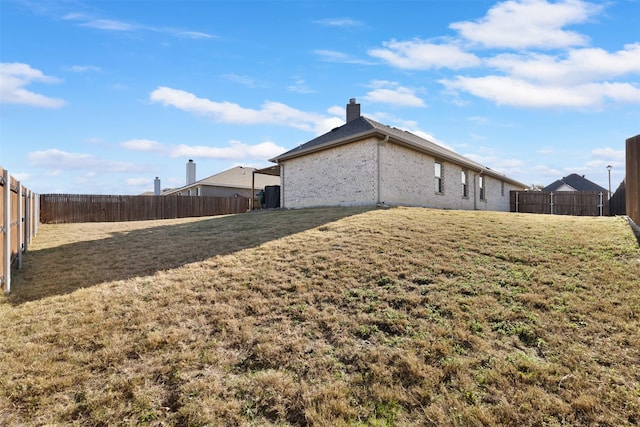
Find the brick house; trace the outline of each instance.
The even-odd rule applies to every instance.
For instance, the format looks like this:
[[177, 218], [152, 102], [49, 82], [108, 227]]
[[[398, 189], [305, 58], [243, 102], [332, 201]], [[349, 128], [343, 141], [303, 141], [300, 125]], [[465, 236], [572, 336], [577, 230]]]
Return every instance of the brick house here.
[[281, 204], [282, 208], [299, 208], [317, 206], [349, 206], [382, 204], [453, 209], [509, 211], [509, 191], [514, 190], [525, 190], [525, 185], [432, 142], [405, 131], [382, 124], [360, 115], [360, 105], [352, 98], [347, 106], [346, 124], [303, 144], [272, 159], [280, 167]]

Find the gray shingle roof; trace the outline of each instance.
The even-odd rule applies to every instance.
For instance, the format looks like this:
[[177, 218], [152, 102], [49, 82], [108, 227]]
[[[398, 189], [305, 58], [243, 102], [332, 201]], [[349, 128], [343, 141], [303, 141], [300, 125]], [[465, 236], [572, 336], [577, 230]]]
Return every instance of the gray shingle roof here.
[[606, 189], [596, 184], [582, 176], [574, 173], [567, 176], [559, 180], [554, 181], [554, 182], [546, 187], [542, 190], [548, 192], [555, 191], [564, 185], [567, 185], [573, 188], [577, 191], [599, 191], [606, 192]]

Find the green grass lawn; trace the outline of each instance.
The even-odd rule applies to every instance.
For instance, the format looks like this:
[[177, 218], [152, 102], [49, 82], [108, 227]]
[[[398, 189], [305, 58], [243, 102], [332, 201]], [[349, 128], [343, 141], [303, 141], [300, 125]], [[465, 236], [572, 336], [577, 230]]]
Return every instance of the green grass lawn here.
[[269, 211], [220, 217], [140, 222], [43, 225], [24, 259], [24, 269], [13, 274], [12, 295], [0, 299], [0, 422], [4, 425], [312, 425], [316, 426], [495, 425], [636, 425], [640, 423], [640, 248], [625, 219], [422, 209], [323, 208], [285, 211]]

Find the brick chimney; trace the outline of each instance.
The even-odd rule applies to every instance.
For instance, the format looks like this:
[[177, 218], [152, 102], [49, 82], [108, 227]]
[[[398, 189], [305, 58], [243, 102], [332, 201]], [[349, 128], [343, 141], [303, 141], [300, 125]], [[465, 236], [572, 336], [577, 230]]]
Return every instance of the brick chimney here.
[[361, 113], [360, 108], [360, 104], [356, 103], [356, 98], [350, 98], [349, 103], [346, 107], [346, 121], [347, 123], [360, 117]]

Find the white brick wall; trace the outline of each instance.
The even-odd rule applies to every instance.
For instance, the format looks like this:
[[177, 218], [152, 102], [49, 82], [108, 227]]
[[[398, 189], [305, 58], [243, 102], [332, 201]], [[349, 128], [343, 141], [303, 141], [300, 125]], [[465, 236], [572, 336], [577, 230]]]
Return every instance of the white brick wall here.
[[371, 138], [366, 140], [330, 149], [281, 162], [282, 206], [286, 208], [298, 208], [314, 206], [357, 205], [371, 205], [381, 202], [391, 205], [419, 206], [450, 209], [509, 210], [509, 190], [517, 188], [505, 183], [503, 193], [500, 179], [485, 176], [485, 200], [479, 200], [478, 171], [468, 170], [468, 197], [462, 197], [461, 171], [463, 167], [441, 160], [443, 168], [443, 192], [436, 194], [433, 157], [388, 142], [383, 143]]
[[372, 138], [366, 140], [326, 150], [301, 157], [281, 162], [281, 205], [286, 208], [298, 208], [314, 206], [359, 205], [375, 204], [377, 196], [376, 151], [376, 140]]

